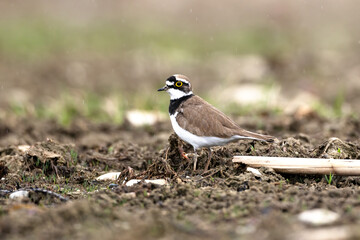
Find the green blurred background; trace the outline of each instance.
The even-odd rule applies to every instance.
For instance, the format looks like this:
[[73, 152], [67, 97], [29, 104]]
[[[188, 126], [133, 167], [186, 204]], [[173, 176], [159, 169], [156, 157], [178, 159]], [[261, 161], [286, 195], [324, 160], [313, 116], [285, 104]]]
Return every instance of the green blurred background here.
[[23, 1], [5, 0], [0, 2], [0, 119], [15, 117], [53, 118], [67, 125], [76, 117], [83, 117], [96, 121], [123, 122], [126, 112], [133, 109], [151, 110], [166, 113], [169, 99], [168, 95], [155, 92], [163, 85], [166, 78], [175, 73], [182, 73], [191, 78], [195, 92], [227, 113], [255, 115], [265, 111], [272, 114], [296, 114], [300, 112], [313, 111], [330, 118], [348, 116], [358, 118], [360, 99], [360, 16], [358, 12], [360, 5], [359, 1], [275, 1], [263, 0], [254, 2], [233, 0], [197, 2], [191, 1], [101, 1], [69, 0], [55, 1], [43, 0]]

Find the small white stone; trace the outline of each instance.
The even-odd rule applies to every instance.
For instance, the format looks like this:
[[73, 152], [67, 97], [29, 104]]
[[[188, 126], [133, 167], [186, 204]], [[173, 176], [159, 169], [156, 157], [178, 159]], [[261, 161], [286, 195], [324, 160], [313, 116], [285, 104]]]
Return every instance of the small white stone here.
[[21, 191], [17, 191], [10, 194], [9, 197], [10, 199], [19, 200], [24, 199], [22, 198], [27, 198], [29, 196], [29, 192], [28, 191], [20, 190]]
[[126, 113], [126, 119], [134, 126], [139, 126], [152, 125], [156, 123], [157, 122], [162, 121], [166, 119], [166, 115], [162, 113], [154, 111], [153, 111], [132, 110]]
[[18, 147], [18, 151], [19, 150], [23, 152], [25, 152], [29, 150], [30, 148], [30, 146], [28, 145], [19, 145]]
[[152, 183], [158, 185], [166, 185], [167, 183], [165, 179], [157, 179], [153, 180], [145, 180], [146, 183]]
[[252, 173], [256, 176], [259, 177], [263, 175], [256, 169], [251, 167], [247, 167], [246, 171], [247, 169], [247, 171]]
[[128, 181], [128, 183], [127, 181], [125, 185], [128, 186], [132, 186], [142, 181], [137, 179], [136, 179], [132, 179]]
[[335, 222], [340, 217], [338, 213], [325, 209], [311, 209], [313, 210], [308, 210], [303, 212], [298, 215], [298, 219], [303, 222], [309, 224], [316, 226], [327, 225]]
[[134, 192], [130, 192], [128, 193], [124, 193], [122, 196], [126, 198], [136, 198], [136, 193]]
[[111, 173], [107, 173], [100, 176], [95, 179], [99, 181], [113, 180], [117, 180], [121, 173], [122, 172], [109, 172]]
[[[158, 185], [163, 185], [167, 184], [166, 180], [164, 179], [156, 179], [154, 180], [145, 180], [145, 183], [152, 183]], [[132, 186], [142, 181], [139, 179], [132, 179], [125, 183], [127, 184], [124, 185], [128, 186]]]

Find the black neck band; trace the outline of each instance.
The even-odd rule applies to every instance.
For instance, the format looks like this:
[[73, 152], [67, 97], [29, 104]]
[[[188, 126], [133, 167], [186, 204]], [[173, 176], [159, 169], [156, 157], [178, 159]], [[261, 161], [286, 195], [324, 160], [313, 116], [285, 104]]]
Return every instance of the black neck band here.
[[195, 95], [191, 94], [189, 95], [187, 95], [177, 99], [171, 100], [170, 101], [169, 110], [169, 114], [172, 115], [174, 114], [176, 110], [180, 105], [180, 104], [193, 96]]

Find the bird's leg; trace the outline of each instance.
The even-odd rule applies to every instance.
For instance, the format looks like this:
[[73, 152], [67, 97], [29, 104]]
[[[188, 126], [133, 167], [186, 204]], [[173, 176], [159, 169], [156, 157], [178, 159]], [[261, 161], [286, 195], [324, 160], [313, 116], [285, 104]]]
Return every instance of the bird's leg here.
[[206, 164], [205, 167], [204, 171], [207, 171], [210, 164], [211, 158], [212, 153], [211, 148], [208, 148], [208, 159]]
[[195, 148], [194, 149], [194, 157], [193, 158], [194, 162], [193, 171], [196, 171], [197, 159], [197, 152]]

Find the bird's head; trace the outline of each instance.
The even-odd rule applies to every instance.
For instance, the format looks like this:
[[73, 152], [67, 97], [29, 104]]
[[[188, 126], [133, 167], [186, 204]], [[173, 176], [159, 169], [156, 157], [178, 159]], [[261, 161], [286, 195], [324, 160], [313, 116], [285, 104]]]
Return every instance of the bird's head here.
[[172, 100], [179, 99], [179, 98], [193, 94], [191, 84], [189, 80], [186, 76], [180, 74], [176, 74], [174, 75], [169, 77], [166, 81], [166, 82], [165, 86], [157, 90], [160, 91], [166, 91], [169, 93], [171, 101]]

